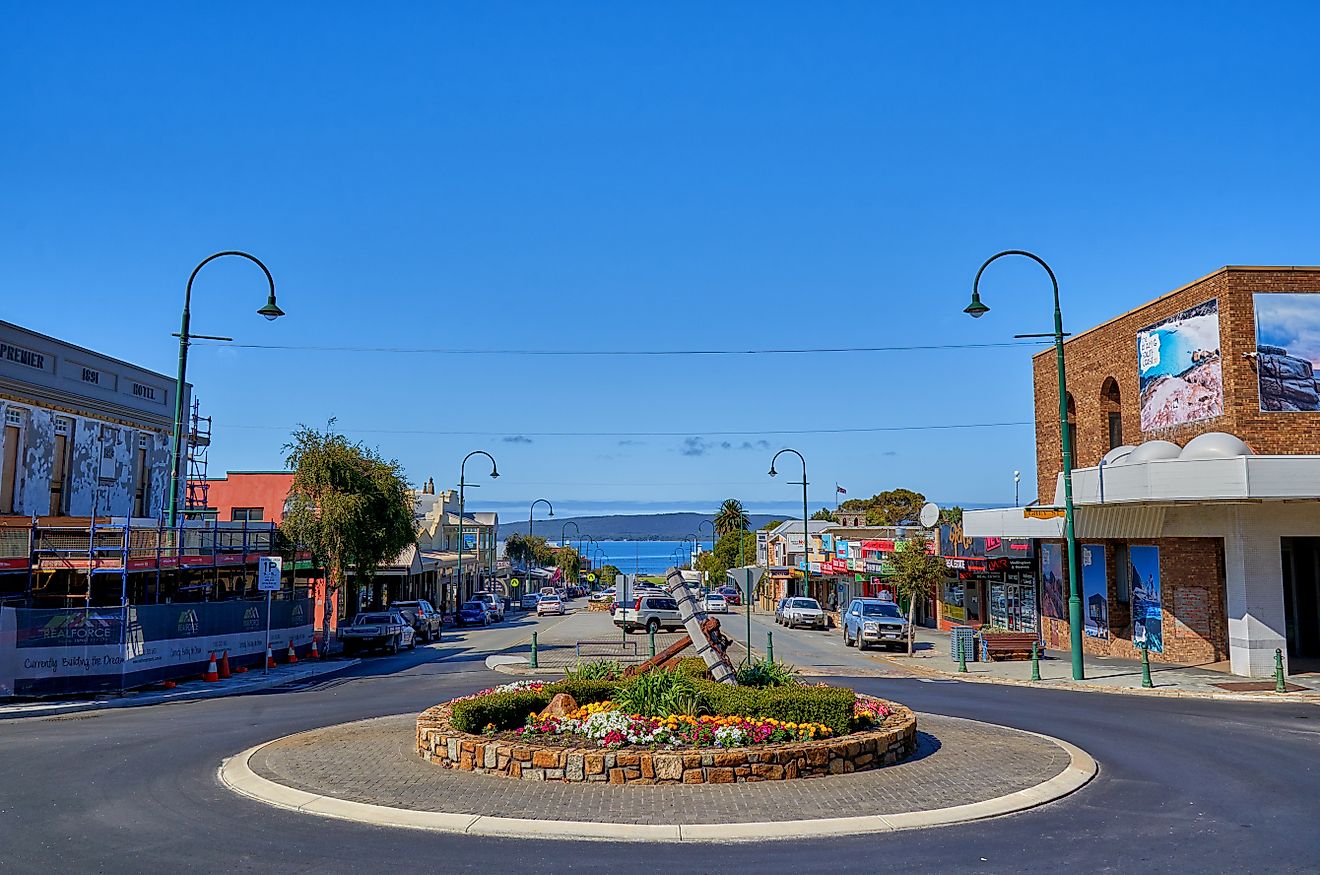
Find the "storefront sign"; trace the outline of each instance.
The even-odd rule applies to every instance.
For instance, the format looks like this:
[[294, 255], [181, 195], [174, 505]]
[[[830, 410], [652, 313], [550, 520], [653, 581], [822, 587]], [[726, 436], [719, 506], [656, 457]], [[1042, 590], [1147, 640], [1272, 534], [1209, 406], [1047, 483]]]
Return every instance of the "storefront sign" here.
[[5, 360], [37, 370], [46, 370], [46, 355], [32, 350], [5, 343], [0, 343], [0, 358]]
[[1107, 560], [1104, 545], [1096, 544], [1088, 544], [1080, 547], [1084, 619], [1084, 628], [1087, 635], [1093, 637], [1108, 638]]
[[1023, 519], [1043, 519], [1064, 518], [1066, 514], [1065, 508], [1049, 507], [1028, 507], [1023, 509]]
[[1139, 648], [1144, 646], [1152, 653], [1162, 653], [1162, 612], [1159, 564], [1159, 547], [1149, 545], [1133, 545], [1128, 548], [1129, 576], [1132, 583], [1132, 606], [1133, 644]]

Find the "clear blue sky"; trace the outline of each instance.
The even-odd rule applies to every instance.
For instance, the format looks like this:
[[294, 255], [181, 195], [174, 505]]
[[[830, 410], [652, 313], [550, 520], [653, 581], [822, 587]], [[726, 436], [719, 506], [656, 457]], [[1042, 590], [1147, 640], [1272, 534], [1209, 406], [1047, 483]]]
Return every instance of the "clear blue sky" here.
[[[193, 330], [279, 345], [491, 349], [741, 349], [999, 342], [1050, 326], [1047, 279], [1027, 264], [997, 264], [984, 286], [993, 313], [976, 323], [961, 314], [976, 266], [999, 248], [1031, 248], [1051, 262], [1062, 280], [1067, 328], [1081, 330], [1228, 263], [1315, 264], [1319, 130], [1314, 4], [924, 4], [694, 3], [9, 5], [0, 38], [0, 301], [0, 317], [172, 374], [183, 285], [195, 262], [219, 248], [247, 248], [271, 265], [288, 318], [268, 325], [252, 312], [264, 300], [259, 273], [241, 262], [211, 266], [196, 286]], [[718, 437], [711, 433], [1027, 421], [1032, 417], [1028, 352], [1022, 348], [719, 358], [561, 358], [197, 348], [189, 372], [217, 429], [211, 470], [278, 467], [289, 425], [337, 417], [343, 428], [402, 461], [415, 481], [455, 482], [461, 455], [478, 446], [495, 452], [504, 476], [476, 498], [515, 516], [529, 498], [548, 496], [559, 510], [698, 509], [737, 495], [754, 511], [793, 508], [796, 487], [765, 476], [771, 450], [790, 444], [808, 454], [814, 505], [832, 503], [835, 480], [854, 496], [903, 485], [944, 501], [1011, 502], [1013, 469], [1035, 483], [1031, 428]], [[665, 436], [541, 436], [544, 432], [675, 432]]]

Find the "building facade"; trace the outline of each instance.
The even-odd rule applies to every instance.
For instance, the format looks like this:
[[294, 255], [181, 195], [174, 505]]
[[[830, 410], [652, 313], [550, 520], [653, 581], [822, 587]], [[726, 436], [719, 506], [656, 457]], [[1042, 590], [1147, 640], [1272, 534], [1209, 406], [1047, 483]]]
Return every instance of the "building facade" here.
[[1278, 653], [1288, 665], [1310, 666], [1320, 659], [1320, 389], [1316, 376], [1320, 353], [1311, 339], [1320, 328], [1320, 267], [1226, 267], [1066, 341], [1067, 425], [1073, 435], [1077, 555], [1069, 558], [1062, 539], [1061, 430], [1053, 351], [1042, 352], [1034, 358], [1039, 507], [966, 512], [963, 524], [970, 535], [1038, 537], [1042, 635], [1048, 645], [1063, 646], [1068, 640], [1068, 567], [1076, 565], [1088, 653], [1135, 658], [1146, 649], [1153, 660], [1199, 664], [1226, 660], [1236, 675], [1269, 676]]
[[0, 516], [74, 517], [111, 516], [158, 518], [168, 505], [174, 401], [174, 379], [5, 322], [0, 324]]

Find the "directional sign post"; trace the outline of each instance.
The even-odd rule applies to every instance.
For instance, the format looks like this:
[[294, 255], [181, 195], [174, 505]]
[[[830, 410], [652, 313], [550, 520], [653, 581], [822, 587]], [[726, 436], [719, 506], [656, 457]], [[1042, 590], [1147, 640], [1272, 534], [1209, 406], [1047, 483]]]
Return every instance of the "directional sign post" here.
[[[283, 561], [282, 557], [272, 556], [264, 556], [259, 558], [257, 590], [266, 593], [266, 653], [270, 652], [270, 641], [272, 593], [281, 589], [281, 581]], [[263, 674], [269, 674], [269, 661], [263, 653]]]

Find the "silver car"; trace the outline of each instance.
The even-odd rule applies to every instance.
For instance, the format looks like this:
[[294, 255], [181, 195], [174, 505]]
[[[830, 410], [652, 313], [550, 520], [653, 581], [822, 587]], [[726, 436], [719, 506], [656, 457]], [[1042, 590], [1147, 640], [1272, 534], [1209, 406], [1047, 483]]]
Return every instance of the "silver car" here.
[[793, 597], [785, 600], [781, 610], [782, 616], [781, 624], [791, 628], [802, 626], [819, 629], [826, 629], [828, 623], [826, 615], [816, 600], [808, 597]]
[[858, 598], [849, 604], [842, 617], [843, 638], [845, 646], [858, 646], [861, 650], [874, 643], [887, 645], [891, 648], [905, 648], [909, 632], [907, 620], [894, 602], [872, 598]]

